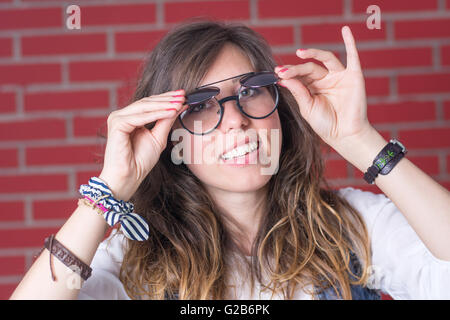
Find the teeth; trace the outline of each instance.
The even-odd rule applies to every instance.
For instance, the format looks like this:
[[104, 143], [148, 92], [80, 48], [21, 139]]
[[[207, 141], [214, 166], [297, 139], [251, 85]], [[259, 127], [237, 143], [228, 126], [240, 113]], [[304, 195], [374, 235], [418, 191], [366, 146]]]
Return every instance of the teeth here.
[[221, 157], [226, 160], [233, 158], [242, 156], [253, 151], [257, 149], [258, 145], [258, 143], [256, 142], [250, 142], [250, 143], [243, 145], [240, 146], [222, 155]]

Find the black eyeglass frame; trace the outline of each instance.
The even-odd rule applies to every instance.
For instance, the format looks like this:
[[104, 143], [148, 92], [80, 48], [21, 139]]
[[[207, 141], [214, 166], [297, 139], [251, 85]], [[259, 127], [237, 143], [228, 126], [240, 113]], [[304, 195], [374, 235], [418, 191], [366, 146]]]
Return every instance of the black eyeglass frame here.
[[[274, 71], [261, 71], [257, 72], [253, 71], [236, 76], [201, 86], [196, 88], [192, 91], [186, 95], [186, 101], [189, 101], [189, 96], [191, 95], [200, 89], [203, 88], [213, 89], [217, 91], [216, 93], [209, 97], [205, 99], [199, 101], [187, 103], [190, 104], [197, 104], [207, 100], [213, 98], [219, 103], [220, 109], [220, 117], [215, 127], [206, 132], [200, 133], [196, 133], [192, 131], [186, 127], [181, 119], [181, 114], [178, 116], [181, 124], [184, 128], [192, 134], [197, 135], [204, 135], [208, 134], [216, 129], [220, 124], [222, 120], [224, 113], [224, 108], [223, 103], [231, 100], [235, 100], [237, 106], [241, 113], [250, 118], [255, 119], [263, 119], [269, 117], [277, 109], [279, 101], [279, 94], [278, 81], [281, 80]], [[240, 77], [242, 78], [239, 81], [241, 85], [238, 91], [239, 93], [242, 87], [247, 88], [253, 88], [266, 87], [273, 86], [276, 94], [276, 98], [275, 105], [272, 111], [268, 114], [262, 117], [255, 117], [250, 115], [245, 112], [239, 102], [239, 95], [234, 95], [225, 97], [219, 100], [215, 97], [220, 93], [220, 88], [215, 86], [210, 86], [214, 84], [232, 79]], [[274, 83], [262, 86], [249, 86], [243, 85], [245, 81], [252, 76], [256, 75], [258, 74], [273, 74], [276, 80]]]

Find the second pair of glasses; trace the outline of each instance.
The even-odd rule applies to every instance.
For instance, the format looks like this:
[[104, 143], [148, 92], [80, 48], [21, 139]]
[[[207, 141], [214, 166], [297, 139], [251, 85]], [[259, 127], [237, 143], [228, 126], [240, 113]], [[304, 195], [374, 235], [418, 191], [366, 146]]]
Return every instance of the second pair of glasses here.
[[[211, 132], [218, 127], [223, 117], [224, 111], [223, 105], [226, 101], [235, 100], [238, 108], [245, 116], [254, 119], [262, 119], [268, 117], [277, 109], [279, 98], [279, 90], [276, 83], [281, 79], [273, 71], [260, 71], [247, 73], [199, 87], [186, 95], [186, 103], [190, 106], [186, 110], [179, 115], [180, 122], [184, 128], [193, 134], [203, 135]], [[230, 96], [217, 100], [216, 97], [220, 92], [220, 88], [210, 85], [220, 82], [235, 78], [239, 77], [240, 87], [236, 95]]]

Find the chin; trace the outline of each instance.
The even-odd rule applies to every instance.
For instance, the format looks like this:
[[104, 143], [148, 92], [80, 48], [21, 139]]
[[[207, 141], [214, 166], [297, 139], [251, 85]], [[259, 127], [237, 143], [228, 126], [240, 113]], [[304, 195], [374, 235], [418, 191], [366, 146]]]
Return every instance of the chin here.
[[[235, 169], [229, 168], [225, 171], [220, 169], [220, 173], [211, 174], [208, 180], [208, 184], [225, 190], [239, 192], [246, 192], [258, 190], [268, 183], [271, 177], [267, 175], [261, 175], [260, 172], [259, 166], [253, 166], [253, 168], [243, 168]], [[215, 179], [214, 181], [211, 181], [211, 177]]]

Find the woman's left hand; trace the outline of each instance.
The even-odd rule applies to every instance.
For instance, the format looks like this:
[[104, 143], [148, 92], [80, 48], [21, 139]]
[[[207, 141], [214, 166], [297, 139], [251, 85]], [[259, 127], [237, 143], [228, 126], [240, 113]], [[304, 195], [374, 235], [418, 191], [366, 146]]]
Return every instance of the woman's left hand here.
[[[326, 68], [312, 62], [295, 65], [286, 65], [275, 68], [275, 71], [281, 79], [280, 83], [287, 87], [294, 97], [299, 105], [301, 114], [314, 130], [326, 143], [335, 148], [345, 139], [357, 137], [372, 128], [367, 119], [367, 105], [364, 80], [354, 39], [349, 27], [345, 25], [341, 30], [345, 45], [347, 56], [347, 67], [344, 67], [337, 57], [331, 52], [313, 48], [301, 50], [297, 50], [296, 54], [302, 59], [313, 58], [323, 63]], [[289, 68], [284, 72], [278, 72], [284, 68]]]

